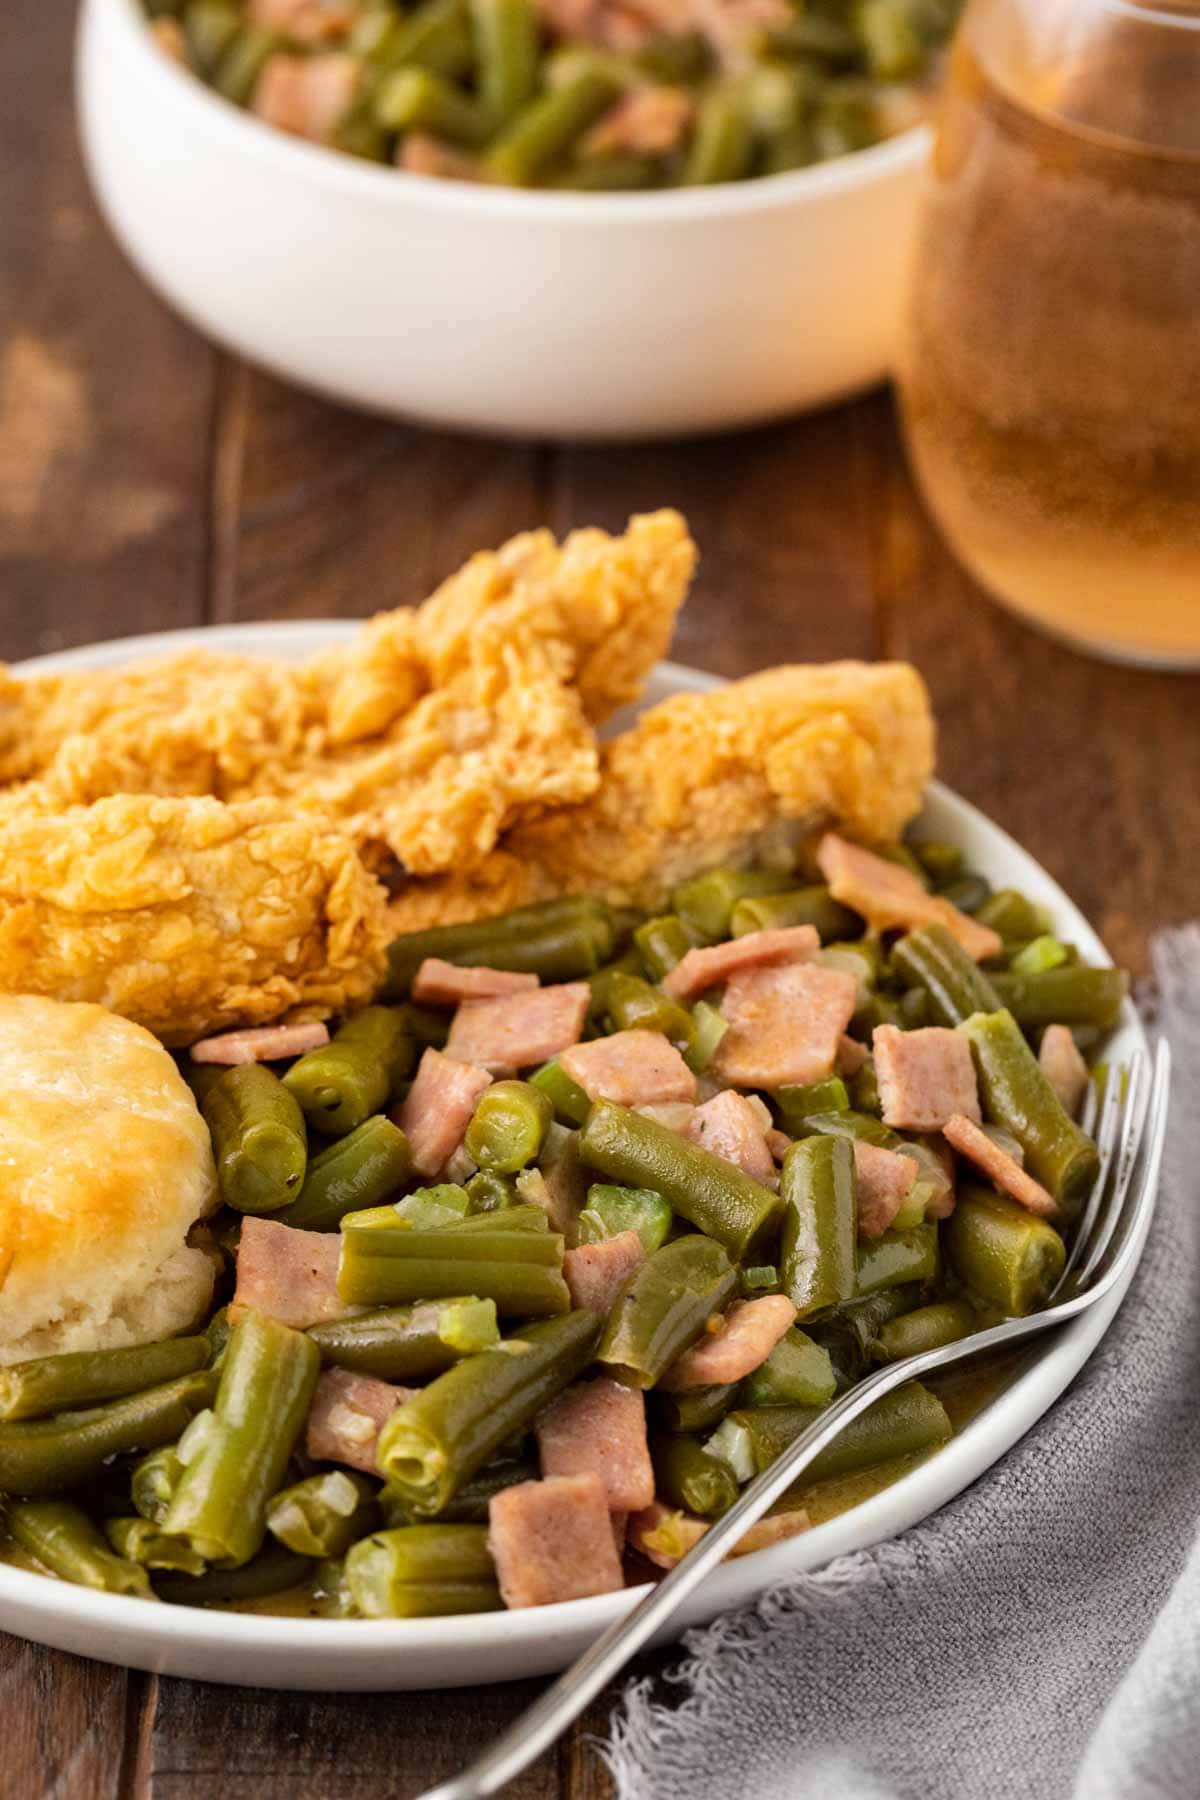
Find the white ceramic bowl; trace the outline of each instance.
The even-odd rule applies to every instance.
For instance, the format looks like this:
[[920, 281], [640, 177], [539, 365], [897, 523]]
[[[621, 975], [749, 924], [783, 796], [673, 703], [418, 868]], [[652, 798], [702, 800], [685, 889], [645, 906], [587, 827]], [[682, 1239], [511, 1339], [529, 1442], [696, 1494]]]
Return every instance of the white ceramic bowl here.
[[[563, 1668], [645, 1589], [523, 1611], [412, 1621], [331, 1621], [198, 1611], [95, 1593], [0, 1564], [0, 1626], [16, 1634], [94, 1658], [169, 1674], [235, 1684], [328, 1690], [416, 1689], [489, 1683]], [[873, 1499], [793, 1540], [722, 1566], [684, 1608], [661, 1642], [753, 1597], [772, 1584], [878, 1542], [919, 1522], [979, 1477], [1032, 1426], [1078, 1372], [1109, 1325], [1124, 1296], [1124, 1287], [1038, 1345], [1009, 1386], [929, 1461]], [[998, 827], [938, 783], [929, 789], [923, 820], [931, 835], [961, 843], [970, 861], [996, 884], [1016, 886], [1050, 911], [1056, 927], [1095, 962], [1110, 961], [1099, 939], [1056, 883]], [[170, 633], [71, 651], [22, 665], [28, 671], [111, 665], [154, 653], [197, 647], [298, 659], [347, 638], [355, 628], [342, 622], [237, 626]], [[701, 691], [719, 685], [711, 676], [663, 663], [651, 682], [644, 705], [681, 690]], [[1110, 1054], [1123, 1061], [1146, 1040], [1129, 1005]]]
[[454, 428], [557, 438], [615, 438], [689, 433], [750, 424], [827, 402], [880, 380], [890, 364], [928, 138], [922, 129], [813, 170], [710, 189], [635, 195], [519, 193], [401, 174], [291, 139], [224, 102], [156, 49], [135, 0], [84, 0], [78, 55], [79, 118], [93, 183], [115, 233], [151, 284], [201, 328], [242, 355], [302, 384], [354, 404]]

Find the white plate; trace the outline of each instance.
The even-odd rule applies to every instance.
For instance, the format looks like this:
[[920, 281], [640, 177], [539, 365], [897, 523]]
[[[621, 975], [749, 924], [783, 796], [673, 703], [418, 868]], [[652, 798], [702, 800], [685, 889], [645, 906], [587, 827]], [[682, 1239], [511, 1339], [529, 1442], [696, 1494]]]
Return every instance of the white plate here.
[[[327, 1621], [188, 1610], [99, 1594], [0, 1564], [0, 1626], [30, 1639], [109, 1662], [218, 1682], [315, 1690], [404, 1689], [470, 1685], [561, 1670], [645, 1589], [541, 1608], [470, 1617], [405, 1621]], [[893, 1536], [922, 1520], [980, 1476], [1035, 1423], [1082, 1367], [1111, 1322], [1124, 1296], [1124, 1286], [1033, 1351], [1030, 1365], [937, 1455], [875, 1498], [795, 1539], [721, 1567], [661, 1641], [747, 1601], [772, 1584]], [[933, 835], [961, 843], [969, 861], [997, 885], [1013, 885], [1050, 910], [1056, 927], [1096, 962], [1111, 961], [1098, 938], [1058, 885], [1002, 831], [966, 802], [934, 782], [921, 820]], [[348, 637], [355, 627], [340, 621], [235, 626], [130, 639], [38, 659], [22, 669], [41, 672], [117, 664], [138, 656], [199, 646], [297, 659]], [[661, 664], [650, 684], [646, 704], [682, 690], [701, 691], [720, 684], [712, 677], [672, 664]], [[1111, 1053], [1125, 1059], [1146, 1040], [1128, 1004]]]

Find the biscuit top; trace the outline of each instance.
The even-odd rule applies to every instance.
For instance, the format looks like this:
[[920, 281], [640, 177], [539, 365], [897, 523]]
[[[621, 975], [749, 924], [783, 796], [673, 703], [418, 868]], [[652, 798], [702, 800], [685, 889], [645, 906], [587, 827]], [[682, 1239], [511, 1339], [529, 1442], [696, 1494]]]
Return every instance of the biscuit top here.
[[[137, 1340], [135, 1315], [149, 1298], [144, 1285], [182, 1251], [189, 1227], [216, 1203], [216, 1179], [208, 1130], [172, 1057], [149, 1031], [101, 1007], [23, 995], [0, 995], [0, 1362], [31, 1334], [58, 1327], [63, 1341], [48, 1348], [73, 1348], [81, 1341]], [[184, 1318], [170, 1327], [183, 1330], [192, 1320]]]

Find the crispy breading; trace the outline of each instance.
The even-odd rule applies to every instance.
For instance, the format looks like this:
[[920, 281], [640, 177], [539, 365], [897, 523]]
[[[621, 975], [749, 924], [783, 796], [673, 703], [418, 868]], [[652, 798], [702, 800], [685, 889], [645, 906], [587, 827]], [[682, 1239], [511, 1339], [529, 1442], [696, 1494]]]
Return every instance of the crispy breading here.
[[577, 530], [559, 546], [547, 531], [523, 534], [498, 551], [477, 554], [422, 607], [379, 615], [348, 645], [298, 668], [244, 658], [193, 653], [133, 667], [17, 680], [0, 669], [0, 781], [43, 780], [63, 806], [117, 793], [208, 794], [227, 800], [268, 793], [337, 821], [370, 856], [385, 850], [416, 874], [467, 866], [487, 855], [504, 829], [522, 819], [587, 798], [599, 779], [593, 725], [636, 694], [667, 643], [694, 566], [695, 550], [680, 515], [665, 511], [632, 520], [625, 536]]
[[708, 694], [674, 696], [646, 713], [631, 730], [601, 748], [601, 786], [590, 800], [513, 830], [494, 853], [473, 869], [405, 886], [392, 901], [389, 915], [397, 932], [494, 915], [515, 906], [564, 893], [588, 893], [648, 911], [661, 909], [675, 883], [712, 866], [746, 861], [779, 836], [809, 835], [833, 825], [864, 841], [893, 841], [916, 811], [933, 766], [934, 727], [926, 688], [910, 665], [845, 663], [777, 668]]
[[[99, 1003], [147, 1027], [168, 1044], [182, 1044], [235, 1024], [260, 1024], [296, 1010], [322, 1017], [368, 1001], [379, 984], [388, 936], [385, 895], [343, 832], [315, 815], [297, 814], [267, 799], [225, 805], [213, 798], [109, 797], [86, 807], [55, 811], [6, 804], [0, 810], [0, 990]], [[44, 789], [30, 797], [47, 804]]]

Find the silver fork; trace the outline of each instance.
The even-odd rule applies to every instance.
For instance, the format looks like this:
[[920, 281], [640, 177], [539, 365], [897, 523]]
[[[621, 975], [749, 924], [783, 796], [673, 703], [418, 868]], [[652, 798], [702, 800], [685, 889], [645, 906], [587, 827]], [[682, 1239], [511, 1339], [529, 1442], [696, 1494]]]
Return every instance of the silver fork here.
[[1089, 1131], [1095, 1127], [1101, 1168], [1065, 1267], [1046, 1308], [1028, 1317], [1009, 1320], [956, 1342], [880, 1368], [836, 1400], [771, 1466], [748, 1485], [738, 1501], [629, 1614], [617, 1620], [466, 1772], [428, 1791], [420, 1800], [478, 1800], [496, 1793], [551, 1744], [641, 1647], [666, 1625], [674, 1613], [747, 1530], [852, 1420], [885, 1394], [911, 1380], [981, 1352], [1010, 1346], [1084, 1313], [1120, 1282], [1144, 1242], [1154, 1207], [1169, 1099], [1170, 1055], [1166, 1042], [1159, 1042], [1151, 1075], [1145, 1054], [1137, 1052], [1128, 1065], [1109, 1071], [1102, 1103], [1091, 1088], [1082, 1121]]

